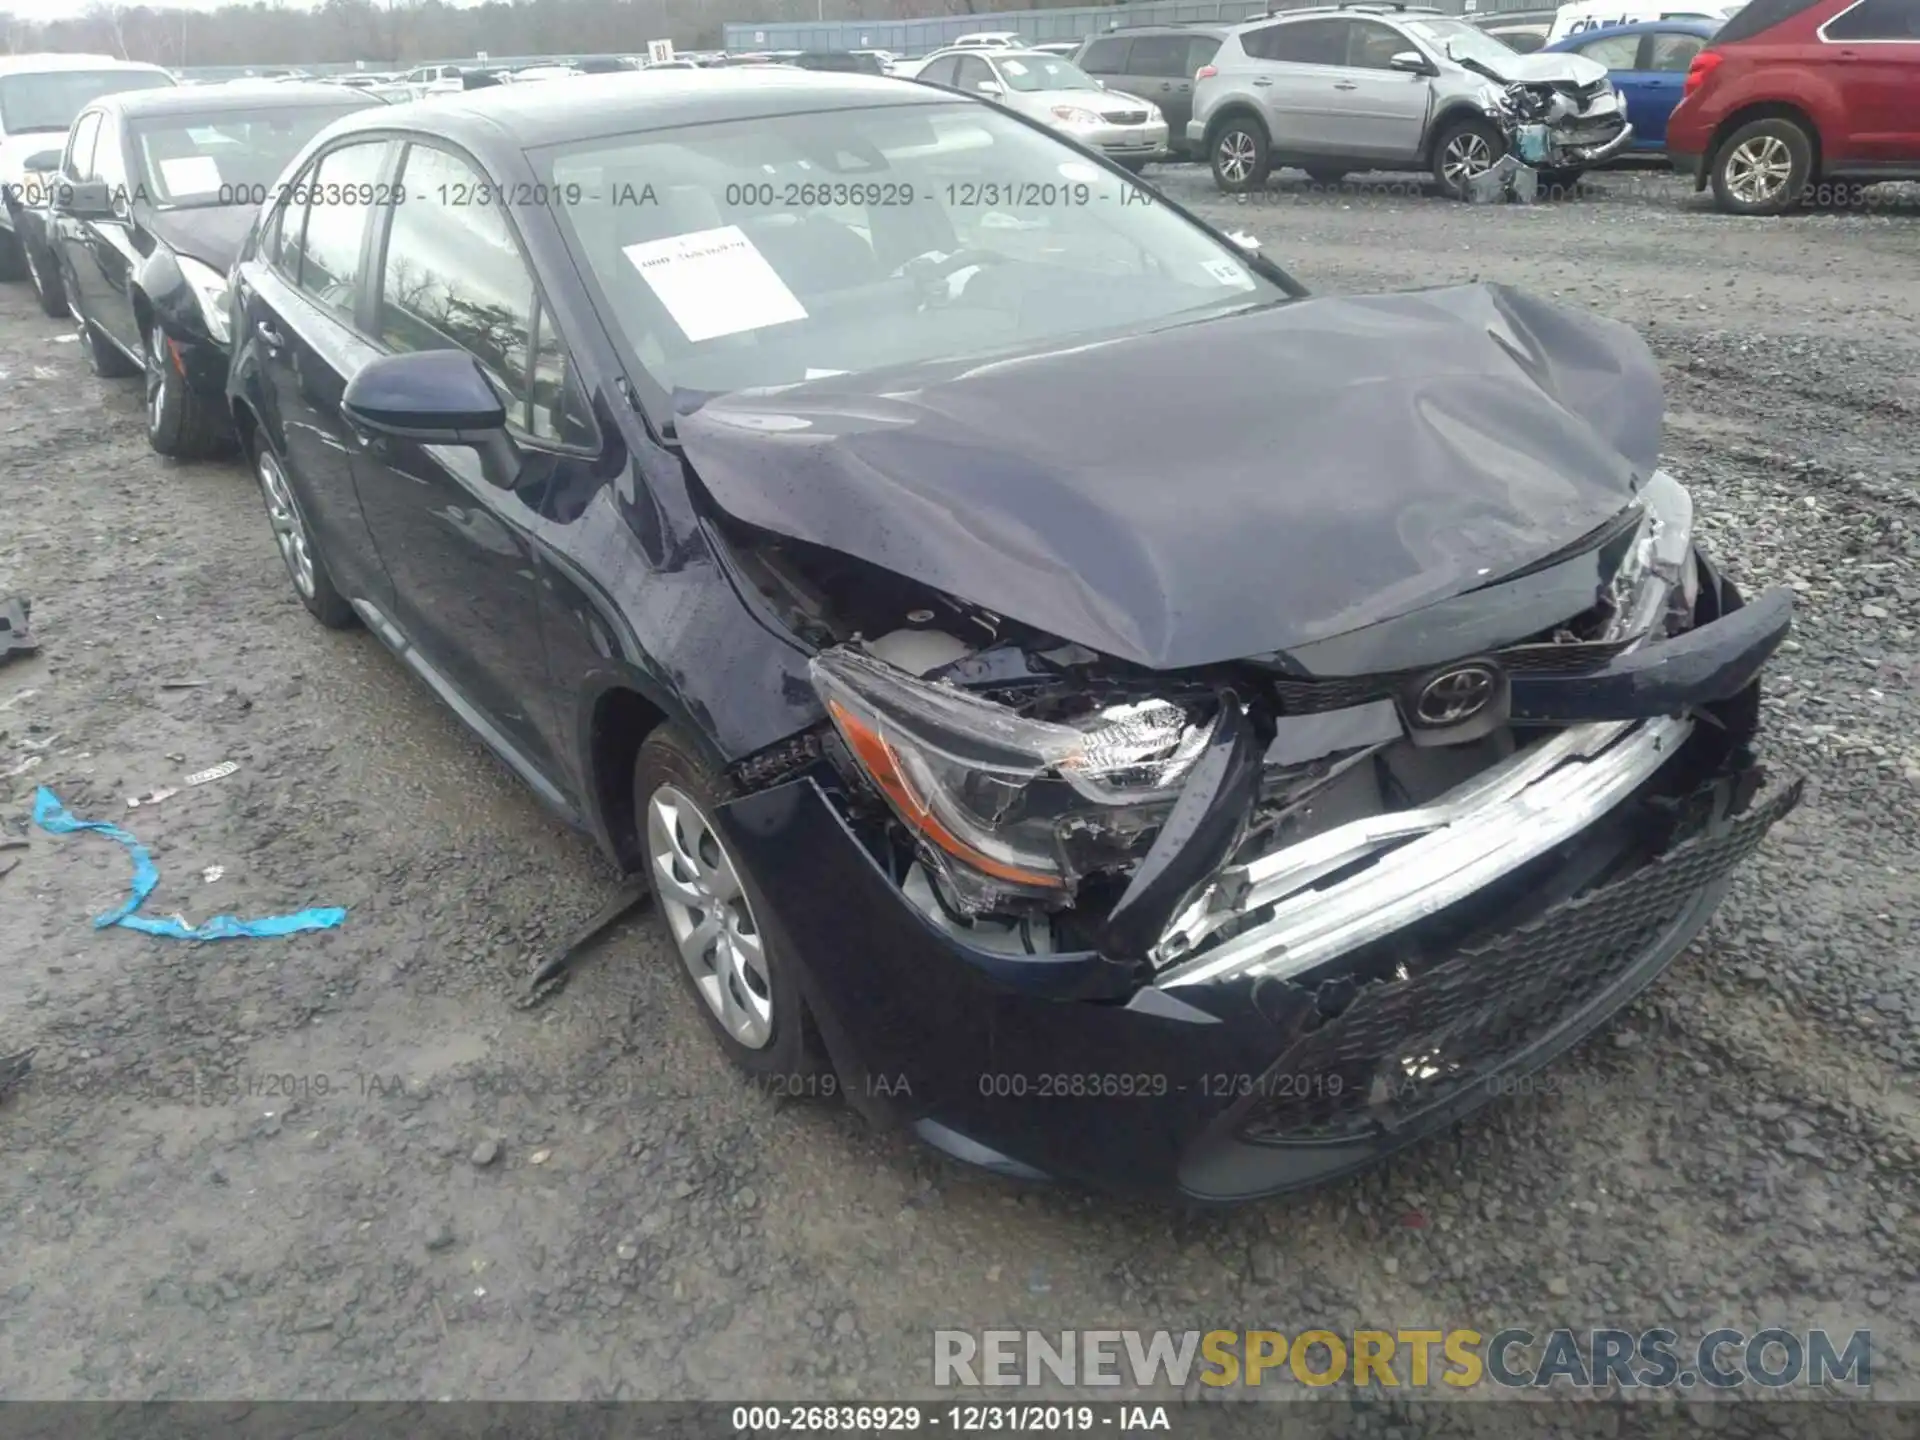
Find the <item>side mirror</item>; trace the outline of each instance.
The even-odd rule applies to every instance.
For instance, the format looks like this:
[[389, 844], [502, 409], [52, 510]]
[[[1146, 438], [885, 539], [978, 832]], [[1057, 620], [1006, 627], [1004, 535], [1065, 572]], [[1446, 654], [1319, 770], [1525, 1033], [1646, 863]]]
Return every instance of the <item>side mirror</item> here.
[[1393, 54], [1389, 60], [1389, 69], [1419, 75], [1432, 74], [1432, 67], [1424, 56], [1415, 51], [1404, 51]]
[[23, 170], [30, 173], [45, 173], [57, 171], [60, 167], [62, 155], [59, 149], [51, 149], [34, 154], [25, 160]]
[[1228, 232], [1227, 238], [1238, 248], [1247, 254], [1258, 254], [1261, 248], [1261, 243], [1258, 238], [1244, 231]]
[[1004, 87], [994, 80], [976, 82], [976, 91], [984, 95], [997, 96], [1005, 94]]
[[521, 453], [507, 432], [504, 406], [475, 359], [464, 350], [438, 350], [383, 356], [370, 361], [355, 374], [344, 390], [341, 408], [350, 425], [364, 433], [432, 445], [465, 446], [479, 450], [486, 479], [500, 488], [510, 488], [519, 480]]
[[106, 181], [88, 180], [61, 187], [57, 208], [76, 218], [100, 218], [110, 216], [115, 212], [109, 186]]

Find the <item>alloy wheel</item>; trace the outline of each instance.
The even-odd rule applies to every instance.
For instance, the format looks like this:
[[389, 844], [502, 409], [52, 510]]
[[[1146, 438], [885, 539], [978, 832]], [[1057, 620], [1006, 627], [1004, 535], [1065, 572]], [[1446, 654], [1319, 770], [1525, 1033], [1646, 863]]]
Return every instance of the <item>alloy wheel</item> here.
[[1792, 157], [1787, 143], [1777, 135], [1764, 134], [1753, 136], [1736, 147], [1728, 157], [1725, 174], [1727, 191], [1739, 202], [1749, 205], [1770, 205], [1781, 197], [1790, 179], [1792, 168]]
[[298, 507], [288, 482], [275, 457], [263, 445], [258, 463], [257, 472], [273, 533], [293, 583], [303, 598], [311, 600], [315, 595], [315, 571], [310, 542]]
[[148, 420], [150, 432], [158, 435], [164, 423], [166, 377], [165, 372], [166, 341], [162, 329], [156, 324], [149, 335], [146, 378], [148, 405]]
[[1217, 152], [1218, 164], [1221, 176], [1234, 184], [1245, 182], [1253, 172], [1256, 156], [1256, 147], [1253, 137], [1244, 131], [1230, 130], [1220, 137]]
[[1442, 160], [1442, 173], [1448, 183], [1456, 187], [1464, 187], [1466, 182], [1490, 169], [1495, 162], [1492, 146], [1484, 136], [1475, 131], [1467, 130], [1453, 136], [1445, 147]]
[[699, 805], [675, 786], [662, 785], [648, 801], [647, 844], [655, 890], [678, 949], [698, 991], [725, 1032], [746, 1049], [761, 1050], [772, 1040], [773, 994], [766, 963], [764, 939], [730, 856]]

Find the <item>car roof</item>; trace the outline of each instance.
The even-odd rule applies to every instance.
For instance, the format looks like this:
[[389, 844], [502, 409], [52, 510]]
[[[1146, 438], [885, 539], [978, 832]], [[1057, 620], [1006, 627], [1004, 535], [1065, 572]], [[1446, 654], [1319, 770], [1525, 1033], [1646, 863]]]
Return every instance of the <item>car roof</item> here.
[[952, 93], [862, 73], [808, 70], [786, 66], [736, 67], [714, 69], [646, 71], [577, 77], [564, 85], [495, 86], [371, 108], [343, 119], [332, 133], [402, 128], [445, 137], [475, 150], [489, 150], [504, 143], [516, 149], [530, 149], [652, 129], [773, 118], [791, 114], [895, 105], [956, 103]]
[[[256, 84], [234, 83], [121, 92], [103, 97], [93, 104], [117, 110], [127, 118], [142, 118], [177, 113], [205, 114], [227, 109], [252, 111], [349, 103], [364, 100], [353, 88], [315, 82], [293, 81]], [[388, 109], [376, 100], [370, 108]]]
[[77, 70], [85, 71], [118, 70], [171, 74], [164, 67], [143, 62], [128, 62], [103, 54], [48, 53], [0, 56], [0, 74]]
[[1192, 34], [1223, 36], [1233, 27], [1227, 24], [1212, 22], [1171, 22], [1169, 23], [1122, 26], [1085, 37], [1088, 41], [1107, 39], [1154, 38], [1170, 35], [1179, 36]]

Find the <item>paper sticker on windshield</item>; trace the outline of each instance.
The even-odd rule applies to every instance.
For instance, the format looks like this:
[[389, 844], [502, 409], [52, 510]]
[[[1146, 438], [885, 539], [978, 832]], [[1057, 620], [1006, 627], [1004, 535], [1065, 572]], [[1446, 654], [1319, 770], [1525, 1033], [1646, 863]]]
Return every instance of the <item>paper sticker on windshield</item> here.
[[625, 246], [623, 252], [689, 340], [696, 342], [808, 318], [805, 310], [768, 261], [736, 225]]
[[1023, 75], [1027, 73], [1026, 67], [1020, 61], [1003, 59], [1000, 63], [1004, 72], [1015, 75]]
[[164, 159], [159, 162], [163, 180], [168, 191], [175, 196], [213, 193], [219, 191], [223, 182], [216, 162], [211, 156], [192, 156]]
[[1252, 289], [1255, 285], [1253, 278], [1240, 266], [1229, 260], [1205, 261], [1205, 270], [1221, 284], [1243, 289]]

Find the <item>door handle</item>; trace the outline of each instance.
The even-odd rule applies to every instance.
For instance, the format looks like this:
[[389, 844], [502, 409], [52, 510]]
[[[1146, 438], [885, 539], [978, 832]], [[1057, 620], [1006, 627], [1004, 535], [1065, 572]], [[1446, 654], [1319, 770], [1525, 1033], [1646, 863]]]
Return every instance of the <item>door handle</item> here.
[[1335, 82], [1333, 88], [1342, 91], [1351, 91], [1358, 88], [1356, 84], [1352, 82], [1340, 81], [1342, 82]]
[[1265, 87], [1272, 85], [1272, 80], [1268, 78], [1255, 78], [1252, 83], [1256, 86]]
[[1837, 58], [1844, 62], [1854, 62], [1859, 58], [1857, 51], [1850, 49], [1841, 49], [1838, 53]]
[[285, 337], [268, 322], [263, 320], [256, 323], [255, 329], [257, 334], [262, 341], [271, 348], [278, 349], [282, 348], [286, 345]]

